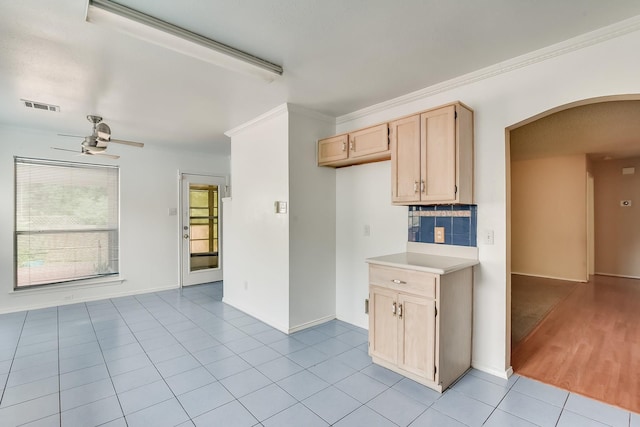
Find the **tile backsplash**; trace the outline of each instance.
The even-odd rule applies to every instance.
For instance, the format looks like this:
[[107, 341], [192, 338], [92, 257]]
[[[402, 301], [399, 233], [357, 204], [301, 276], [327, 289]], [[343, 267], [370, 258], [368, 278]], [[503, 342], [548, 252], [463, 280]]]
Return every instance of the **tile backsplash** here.
[[477, 205], [437, 205], [435, 206], [410, 206], [408, 214], [408, 238], [409, 242], [435, 243], [434, 238], [434, 227], [445, 227], [445, 244], [463, 246], [477, 246]]

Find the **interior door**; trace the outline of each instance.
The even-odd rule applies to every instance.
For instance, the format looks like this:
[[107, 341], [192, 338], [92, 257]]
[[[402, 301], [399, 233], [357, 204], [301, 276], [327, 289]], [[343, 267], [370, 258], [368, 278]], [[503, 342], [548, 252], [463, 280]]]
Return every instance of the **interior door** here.
[[181, 224], [182, 246], [181, 264], [182, 274], [182, 286], [186, 286], [212, 282], [222, 280], [222, 258], [221, 211], [222, 205], [221, 200], [224, 195], [226, 181], [224, 177], [182, 174], [181, 199]]

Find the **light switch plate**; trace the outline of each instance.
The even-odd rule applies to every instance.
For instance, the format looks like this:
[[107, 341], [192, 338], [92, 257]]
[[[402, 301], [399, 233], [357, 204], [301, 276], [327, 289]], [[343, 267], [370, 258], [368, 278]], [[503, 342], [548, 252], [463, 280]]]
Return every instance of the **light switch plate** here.
[[489, 230], [485, 230], [483, 234], [483, 243], [486, 245], [493, 245], [494, 243], [494, 230], [488, 229]]
[[287, 212], [287, 202], [285, 201], [276, 201], [275, 204], [275, 212], [279, 214], [286, 214]]
[[445, 243], [445, 227], [434, 227], [434, 242], [437, 243]]

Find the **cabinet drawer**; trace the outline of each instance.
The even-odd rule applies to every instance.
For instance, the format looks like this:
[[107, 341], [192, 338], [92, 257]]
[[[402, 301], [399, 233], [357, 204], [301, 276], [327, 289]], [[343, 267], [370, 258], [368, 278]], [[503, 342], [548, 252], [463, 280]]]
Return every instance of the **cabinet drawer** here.
[[432, 298], [436, 298], [436, 293], [437, 275], [429, 273], [412, 270], [370, 264], [369, 271], [369, 280], [370, 284], [384, 287], [402, 292], [410, 293]]

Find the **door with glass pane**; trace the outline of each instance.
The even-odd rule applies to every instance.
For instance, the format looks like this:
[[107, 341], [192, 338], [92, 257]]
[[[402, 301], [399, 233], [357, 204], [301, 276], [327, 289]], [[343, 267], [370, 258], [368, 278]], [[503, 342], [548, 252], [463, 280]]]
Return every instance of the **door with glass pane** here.
[[182, 282], [183, 286], [205, 283], [222, 280], [221, 199], [223, 195], [226, 183], [224, 177], [182, 174], [182, 202], [181, 223], [182, 245]]

